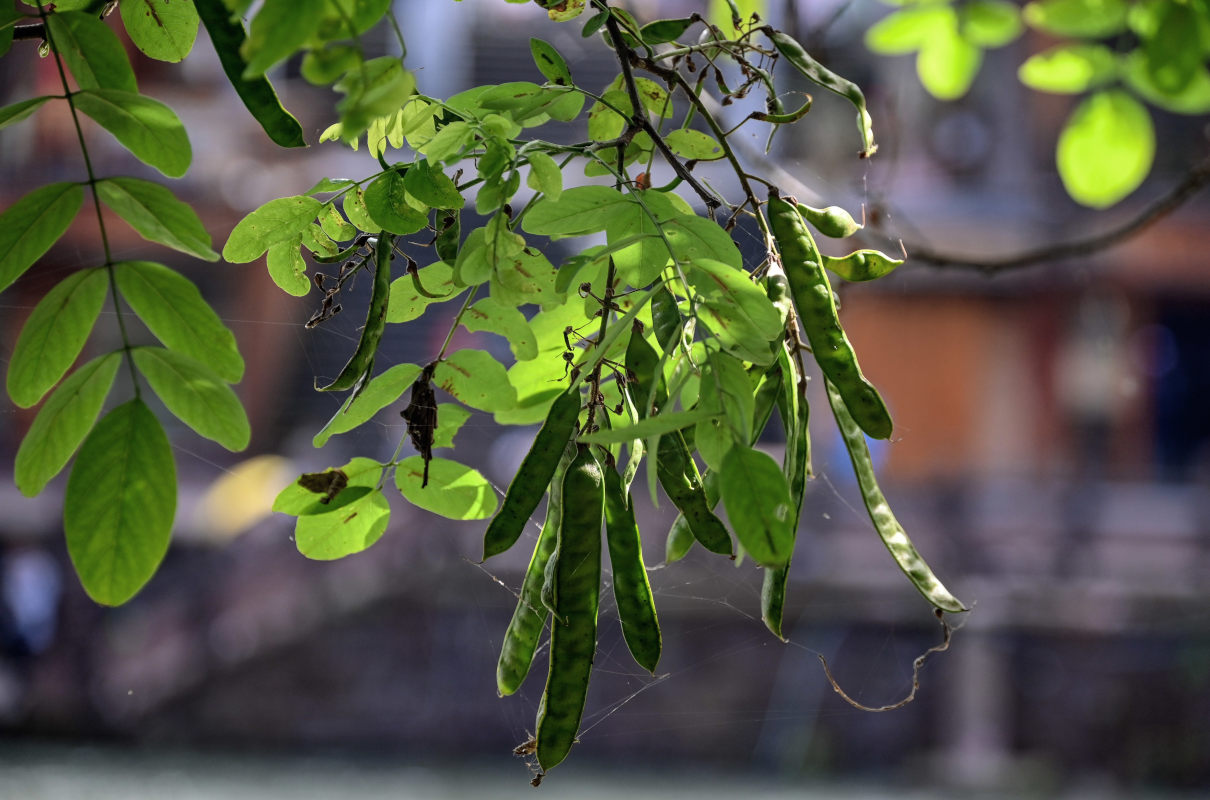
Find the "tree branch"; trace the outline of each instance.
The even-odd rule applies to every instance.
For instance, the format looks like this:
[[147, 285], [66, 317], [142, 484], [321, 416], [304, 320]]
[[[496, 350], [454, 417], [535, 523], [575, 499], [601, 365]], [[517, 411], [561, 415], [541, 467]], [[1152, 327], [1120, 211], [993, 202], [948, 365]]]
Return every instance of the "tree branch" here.
[[1103, 233], [1071, 241], [1042, 246], [1011, 255], [991, 258], [940, 253], [921, 246], [904, 243], [911, 260], [944, 269], [967, 269], [989, 274], [1028, 267], [1041, 263], [1088, 255], [1108, 249], [1134, 236], [1178, 208], [1210, 183], [1210, 156], [1193, 166], [1179, 183], [1133, 218], [1118, 227]]

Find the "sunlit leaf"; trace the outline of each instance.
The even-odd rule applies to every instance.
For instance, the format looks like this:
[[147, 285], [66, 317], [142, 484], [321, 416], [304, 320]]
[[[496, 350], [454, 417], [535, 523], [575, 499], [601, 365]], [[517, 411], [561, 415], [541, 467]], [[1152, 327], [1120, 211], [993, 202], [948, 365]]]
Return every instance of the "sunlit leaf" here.
[[1104, 38], [1125, 30], [1129, 7], [1126, 0], [1038, 0], [1026, 4], [1022, 11], [1023, 18], [1032, 27], [1060, 36], [1096, 39]]
[[780, 465], [770, 456], [745, 444], [736, 444], [724, 457], [720, 474], [722, 499], [732, 528], [744, 549], [760, 564], [774, 568], [786, 563], [790, 558], [795, 538], [794, 524], [796, 517], [787, 482]]
[[51, 35], [58, 51], [63, 58], [80, 88], [84, 89], [105, 88], [134, 92], [138, 91], [136, 79], [125, 50], [113, 30], [94, 15], [79, 12], [58, 10], [47, 18]]
[[322, 447], [331, 436], [352, 430], [370, 420], [382, 409], [399, 399], [421, 372], [420, 366], [405, 363], [395, 365], [369, 381], [360, 392], [351, 396], [313, 439], [313, 447]]
[[38, 304], [28, 318], [13, 350], [7, 372], [7, 390], [14, 403], [24, 408], [34, 405], [59, 381], [79, 355], [96, 321], [108, 293], [108, 277], [105, 269], [95, 268], [74, 273], [55, 286]]
[[39, 411], [21, 443], [14, 463], [14, 483], [24, 495], [31, 497], [40, 493], [48, 482], [61, 471], [92, 428], [109, 392], [121, 362], [121, 353], [115, 352], [99, 357], [79, 367], [56, 388]]
[[1091, 207], [1104, 208], [1117, 202], [1136, 189], [1150, 171], [1155, 152], [1155, 133], [1149, 113], [1137, 100], [1119, 89], [1095, 93], [1078, 106], [1069, 119], [1059, 137], [1057, 148], [1057, 166], [1065, 187], [1074, 200]]
[[161, 61], [178, 62], [184, 59], [191, 50], [198, 31], [199, 19], [192, 0], [122, 0], [119, 7], [124, 26], [133, 43], [145, 54]]
[[252, 21], [247, 39], [240, 51], [247, 64], [243, 78], [254, 78], [262, 75], [270, 68], [296, 51], [318, 28], [326, 0], [267, 0]]
[[395, 482], [398, 489], [409, 502], [428, 511], [450, 519], [460, 520], [483, 519], [490, 517], [496, 510], [498, 502], [494, 488], [477, 470], [448, 459], [434, 457], [428, 464], [428, 486], [422, 486], [425, 473], [424, 458], [413, 455], [400, 462], [395, 473]]
[[[348, 478], [348, 486], [341, 494], [349, 493], [355, 499], [341, 506], [339, 494], [329, 505], [336, 507], [326, 513], [305, 514], [298, 517], [295, 527], [295, 542], [300, 553], [309, 558], [319, 560], [334, 560], [363, 551], [379, 539], [389, 523], [390, 507], [384, 495], [376, 488], [382, 476], [382, 465], [365, 458], [355, 458], [342, 468]], [[281, 510], [275, 502], [274, 510]]]
[[231, 232], [222, 252], [223, 259], [232, 263], [245, 263], [255, 260], [274, 244], [294, 239], [318, 214], [323, 204], [315, 198], [306, 196], [294, 196], [274, 199], [257, 208], [242, 219]]
[[44, 185], [20, 198], [0, 215], [0, 292], [15, 281], [58, 240], [72, 222], [83, 201], [83, 192], [78, 184], [65, 182]]
[[136, 398], [108, 412], [86, 438], [71, 470], [64, 499], [63, 523], [69, 555], [84, 589], [93, 600], [103, 605], [119, 605], [130, 599], [151, 578], [167, 551], [176, 507], [176, 475], [171, 446], [159, 422], [143, 402]]
[[151, 262], [121, 262], [115, 266], [115, 278], [122, 296], [153, 334], [170, 349], [199, 361], [225, 381], [233, 383], [240, 381], [244, 372], [244, 362], [238, 350], [233, 334], [204, 299], [192, 281], [170, 268]]
[[434, 383], [440, 388], [470, 407], [489, 412], [506, 410], [517, 406], [516, 393], [509, 381], [507, 372], [502, 364], [485, 351], [464, 349], [456, 352], [439, 362], [434, 372]]
[[238, 398], [226, 383], [203, 364], [175, 351], [157, 347], [139, 347], [131, 351], [135, 364], [160, 399], [170, 411], [199, 435], [217, 442], [229, 450], [238, 451], [247, 447], [250, 437], [249, 421]]
[[144, 95], [112, 89], [94, 89], [77, 92], [73, 98], [77, 108], [107, 130], [128, 150], [137, 158], [169, 177], [183, 177], [191, 162], [192, 150], [184, 126], [173, 111], [165, 105]]
[[121, 177], [99, 180], [95, 187], [101, 200], [128, 223], [144, 238], [208, 261], [216, 261], [220, 257], [211, 248], [211, 239], [202, 222], [190, 206], [178, 200], [170, 189], [159, 184], [135, 178]]
[[1118, 76], [1118, 59], [1115, 53], [1104, 45], [1078, 42], [1060, 45], [1029, 57], [1019, 68], [1018, 75], [1022, 83], [1036, 90], [1057, 93], [1081, 93], [1108, 83]]

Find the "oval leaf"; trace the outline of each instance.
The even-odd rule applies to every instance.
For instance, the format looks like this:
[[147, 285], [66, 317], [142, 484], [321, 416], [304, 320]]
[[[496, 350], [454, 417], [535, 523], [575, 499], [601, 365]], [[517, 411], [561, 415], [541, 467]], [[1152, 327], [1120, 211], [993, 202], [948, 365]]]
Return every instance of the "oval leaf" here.
[[1150, 171], [1155, 151], [1155, 136], [1150, 114], [1137, 100], [1119, 89], [1095, 93], [1084, 101], [1071, 115], [1059, 137], [1057, 148], [1057, 166], [1064, 185], [1071, 197], [1080, 203], [1095, 208], [1104, 208], [1114, 204], [1136, 189]]
[[583, 186], [564, 190], [557, 199], [548, 196], [539, 199], [522, 218], [521, 226], [526, 232], [537, 235], [560, 236], [584, 235], [604, 231], [613, 214], [624, 210], [634, 202], [617, 190], [603, 186]]
[[7, 375], [7, 388], [10, 396], [19, 407], [27, 408], [38, 402], [46, 392], [58, 382], [80, 353], [96, 321], [108, 291], [107, 274], [103, 268], [79, 271], [60, 282], [38, 304], [24, 325], [12, 354]]
[[421, 508], [444, 517], [457, 520], [485, 519], [495, 513], [498, 503], [494, 488], [477, 470], [448, 459], [434, 457], [428, 464], [428, 484], [424, 487], [425, 464], [422, 456], [411, 456], [398, 464], [395, 474], [396, 486], [408, 501]]
[[571, 75], [565, 60], [552, 45], [540, 39], [530, 38], [530, 44], [531, 52], [535, 63], [540, 72], [551, 82], [563, 86], [569, 86], [573, 83]]
[[346, 402], [313, 439], [313, 447], [322, 447], [331, 436], [352, 430], [368, 421], [389, 404], [399, 399], [420, 373], [421, 367], [407, 363], [396, 365], [370, 380], [360, 392], [355, 394]]
[[189, 357], [168, 349], [153, 347], [142, 347], [131, 350], [135, 364], [164, 404], [170, 411], [199, 435], [217, 442], [229, 450], [238, 451], [247, 447], [250, 437], [250, 425], [242, 406], [233, 391], [216, 375], [202, 364]]
[[517, 405], [516, 391], [508, 381], [508, 375], [503, 365], [485, 351], [473, 350], [460, 350], [439, 363], [434, 370], [434, 382], [442, 389], [466, 405], [476, 409], [491, 412], [509, 410]]
[[664, 139], [673, 153], [686, 159], [699, 160], [713, 160], [723, 158], [724, 154], [721, 145], [711, 136], [702, 132], [690, 129], [678, 129], [669, 132]]
[[72, 183], [55, 183], [38, 188], [21, 198], [0, 215], [0, 292], [15, 281], [58, 240], [72, 222], [83, 201], [83, 192], [79, 185]]
[[192, 0], [123, 0], [120, 5], [121, 15], [127, 33], [136, 47], [151, 58], [169, 62], [178, 62], [184, 59], [191, 50], [198, 31], [199, 19]]
[[208, 261], [218, 261], [218, 254], [211, 249], [211, 239], [200, 219], [189, 205], [178, 200], [170, 189], [159, 184], [135, 178], [124, 177], [99, 180], [96, 189], [101, 200], [128, 223], [144, 238]]
[[167, 347], [201, 362], [219, 377], [231, 384], [241, 380], [245, 366], [232, 333], [202, 297], [196, 286], [187, 278], [168, 267], [150, 262], [123, 262], [115, 265], [115, 278], [123, 297], [156, 337]]
[[423, 214], [410, 206], [406, 199], [405, 179], [396, 170], [390, 170], [373, 181], [367, 188], [364, 194], [364, 201], [368, 213], [376, 225], [389, 232], [401, 235], [413, 234], [427, 226], [427, 215]]
[[25, 496], [33, 497], [40, 493], [48, 482], [61, 471], [92, 428], [114, 381], [121, 359], [120, 353], [114, 352], [99, 357], [78, 368], [53, 392], [40, 410], [21, 443], [16, 456], [14, 468], [14, 483]]
[[170, 444], [161, 426], [146, 405], [136, 398], [108, 412], [87, 437], [73, 466], [65, 493], [63, 521], [69, 555], [86, 592], [97, 603], [113, 606], [125, 603], [151, 578], [167, 551], [176, 507], [176, 474]]
[[1020, 65], [1018, 76], [1022, 83], [1038, 91], [1067, 94], [1080, 93], [1112, 81], [1118, 74], [1118, 56], [1105, 45], [1088, 43], [1067, 43], [1033, 55]]
[[468, 330], [474, 332], [484, 331], [494, 333], [504, 337], [507, 341], [515, 359], [519, 361], [530, 360], [538, 356], [538, 348], [536, 338], [524, 315], [515, 307], [503, 305], [490, 297], [479, 300], [462, 315], [461, 324]]
[[[330, 512], [299, 515], [295, 528], [295, 541], [300, 553], [309, 558], [319, 560], [334, 560], [363, 551], [376, 542], [386, 529], [390, 518], [390, 508], [387, 500], [377, 487], [382, 475], [382, 465], [365, 458], [355, 458], [340, 469], [347, 475], [348, 485], [328, 505], [334, 507]], [[285, 510], [278, 506], [286, 493], [299, 490], [298, 484], [293, 484], [280, 494], [273, 510]], [[342, 502], [342, 494], [353, 498], [351, 502]], [[308, 492], [312, 499], [318, 496]]]
[[112, 30], [95, 15], [74, 11], [57, 10], [55, 14], [49, 15], [47, 19], [56, 48], [67, 64], [79, 87], [83, 89], [106, 88], [134, 92], [138, 91], [134, 73], [122, 44]]
[[239, 222], [232, 231], [222, 252], [223, 258], [232, 263], [245, 263], [255, 260], [273, 245], [293, 239], [317, 216], [323, 204], [316, 198], [301, 195], [271, 200], [250, 213]]
[[166, 105], [143, 95], [112, 89], [93, 89], [79, 92], [73, 96], [76, 107], [106, 129], [128, 150], [137, 158], [169, 177], [182, 177], [191, 163], [192, 154], [190, 143], [184, 127], [173, 111]]
[[745, 550], [760, 564], [770, 567], [777, 567], [787, 563], [791, 555], [795, 537], [794, 525], [796, 516], [785, 477], [779, 465], [770, 455], [738, 443], [725, 454], [720, 474], [722, 498], [732, 527]]

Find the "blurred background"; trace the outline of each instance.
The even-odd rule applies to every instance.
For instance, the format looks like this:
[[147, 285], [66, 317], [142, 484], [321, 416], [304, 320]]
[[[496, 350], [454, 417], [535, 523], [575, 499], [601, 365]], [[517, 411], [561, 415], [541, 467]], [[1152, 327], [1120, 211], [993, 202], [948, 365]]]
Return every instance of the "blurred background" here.
[[[666, 649], [657, 676], [646, 675], [627, 654], [609, 592], [603, 593], [600, 646], [579, 747], [539, 790], [561, 797], [717, 797], [756, 792], [769, 797], [1201, 797], [1210, 789], [1210, 195], [1201, 195], [1117, 248], [998, 274], [911, 263], [876, 284], [842, 288], [845, 326], [896, 418], [897, 438], [874, 451], [891, 505], [939, 576], [975, 610], [959, 621], [951, 649], [923, 667], [916, 701], [886, 714], [857, 711], [833, 693], [816, 656], [822, 653], [843, 689], [865, 705], [894, 704], [912, 689], [912, 660], [941, 639], [940, 627], [871, 531], [841, 444], [824, 412], [813, 420], [816, 475], [803, 514], [782, 644], [759, 621], [760, 570], [702, 553], [651, 571]], [[116, 220], [109, 233], [116, 258], [161, 260], [193, 278], [235, 333], [249, 368], [238, 390], [253, 423], [253, 447], [233, 455], [179, 427], [170, 428], [182, 490], [173, 545], [158, 575], [128, 606], [106, 610], [87, 600], [70, 569], [59, 519], [65, 475], [32, 500], [12, 487], [11, 460], [35, 410], [0, 409], [0, 797], [529, 797], [529, 769], [511, 750], [529, 737], [542, 687], [543, 654], [517, 697], [497, 698], [493, 668], [530, 548], [476, 565], [483, 523], [451, 523], [394, 499], [391, 528], [370, 551], [335, 563], [308, 562], [293, 547], [291, 518], [234, 519], [207, 496], [224, 476], [265, 502], [300, 472], [340, 465], [355, 455], [388, 459], [405, 430], [395, 408], [317, 451], [310, 442], [341, 400], [312, 390], [314, 376], [334, 376], [351, 350], [368, 286], [358, 285], [332, 323], [303, 330], [320, 299], [284, 295], [259, 264], [203, 264], [145, 242]], [[804, 123], [780, 133], [769, 163], [749, 162], [806, 202], [863, 209], [874, 232], [865, 244], [986, 259], [1112, 229], [1169, 189], [1207, 152], [1206, 119], [1155, 113], [1160, 145], [1152, 178], [1127, 201], [1103, 213], [1080, 208], [1067, 197], [1054, 170], [1053, 141], [1072, 100], [1026, 90], [1015, 77], [1021, 59], [1050, 43], [1036, 32], [992, 52], [966, 98], [942, 104], [923, 92], [908, 60], [870, 55], [860, 37], [888, 9], [869, 0], [774, 1], [771, 21], [801, 38], [816, 57], [866, 89], [882, 148], [876, 159], [859, 161], [850, 105], [819, 91]], [[378, 169], [371, 156], [330, 143], [291, 153], [269, 143], [230, 90], [204, 32], [181, 66], [133, 57], [143, 91], [173, 106], [193, 136], [194, 167], [172, 188], [198, 210], [220, 249], [235, 221], [270, 198], [303, 192], [322, 177], [361, 177]], [[420, 91], [440, 97], [480, 83], [538, 79], [526, 41], [534, 35], [552, 42], [584, 86], [601, 89], [618, 73], [610, 51], [580, 37], [578, 24], [551, 25], [536, 5], [396, 1]], [[47, 179], [80, 180], [84, 170], [66, 110], [53, 104], [0, 135], [0, 206]], [[40, 264], [0, 297], [0, 362], [6, 363], [27, 314], [59, 277], [99, 262], [95, 221], [85, 213]], [[536, 430], [503, 430], [478, 411], [458, 436], [455, 452], [503, 488]], [[435, 306], [420, 321], [390, 328], [378, 366], [427, 361], [440, 345], [454, 309]], [[0, 104], [59, 90], [53, 64], [23, 41], [0, 64]], [[328, 124], [333, 95], [304, 83], [291, 63], [274, 80], [313, 143]], [[89, 140], [100, 174], [144, 175], [148, 170], [95, 130]], [[640, 508], [648, 565], [661, 565], [670, 508]], [[700, 2], [631, 3], [641, 17], [688, 15]], [[102, 322], [89, 348], [113, 347], [117, 332]], [[585, 138], [583, 118], [543, 137]], [[462, 332], [463, 344], [497, 348], [503, 340]], [[366, 41], [389, 54], [394, 36], [382, 29]], [[738, 236], [756, 264], [761, 241], [742, 229]], [[760, 153], [763, 130], [736, 137]]]

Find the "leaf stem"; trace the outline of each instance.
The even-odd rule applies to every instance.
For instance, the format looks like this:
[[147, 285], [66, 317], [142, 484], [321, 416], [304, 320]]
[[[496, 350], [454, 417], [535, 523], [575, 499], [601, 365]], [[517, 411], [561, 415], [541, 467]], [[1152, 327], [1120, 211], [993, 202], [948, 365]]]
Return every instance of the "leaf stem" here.
[[97, 187], [98, 180], [95, 174], [74, 100], [74, 93], [70, 88], [57, 46], [50, 32], [47, 13], [43, 4], [39, 1], [38, 10], [45, 32], [45, 39], [51, 50], [69, 108], [88, 177], [87, 183], [90, 187], [105, 259], [103, 266], [107, 272], [114, 309], [123, 345], [123, 350], [136, 398], [141, 398], [141, 390], [132, 356], [132, 348], [120, 302], [113, 261]]

